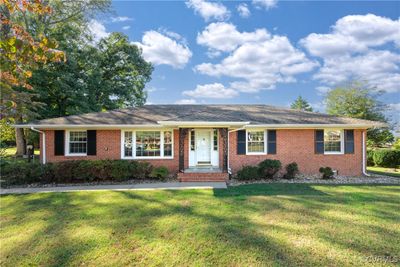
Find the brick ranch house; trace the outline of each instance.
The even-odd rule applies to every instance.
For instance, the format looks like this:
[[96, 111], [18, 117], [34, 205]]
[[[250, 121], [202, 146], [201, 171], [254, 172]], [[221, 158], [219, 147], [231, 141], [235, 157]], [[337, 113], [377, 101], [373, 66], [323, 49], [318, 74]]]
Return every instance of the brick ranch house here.
[[265, 159], [279, 159], [283, 165], [296, 161], [302, 174], [318, 174], [320, 166], [330, 166], [341, 175], [359, 176], [365, 174], [366, 150], [366, 129], [385, 126], [378, 122], [333, 116], [319, 113], [301, 111], [264, 105], [146, 105], [141, 107], [47, 119], [16, 126], [33, 129], [40, 132], [41, 163], [83, 159], [121, 159], [147, 161], [156, 166], [166, 166], [173, 173], [177, 173], [180, 181], [215, 181], [228, 179], [228, 173], [235, 173], [245, 165], [254, 165]]

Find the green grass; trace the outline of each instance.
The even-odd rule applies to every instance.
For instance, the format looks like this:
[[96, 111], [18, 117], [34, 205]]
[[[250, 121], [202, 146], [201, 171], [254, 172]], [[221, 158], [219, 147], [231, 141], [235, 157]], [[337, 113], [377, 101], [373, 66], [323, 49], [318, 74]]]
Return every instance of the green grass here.
[[[16, 147], [9, 147], [5, 149], [5, 156], [8, 157], [14, 156], [16, 152]], [[34, 154], [36, 155], [40, 155], [40, 153], [39, 149], [35, 149]]]
[[367, 166], [367, 171], [373, 173], [379, 174], [396, 177], [400, 177], [400, 169], [399, 165], [398, 168], [391, 168], [379, 167], [375, 167], [369, 166], [368, 168]]
[[[1, 232], [0, 239], [1, 249], [0, 266], [61, 266], [65, 265], [106, 266], [134, 265], [151, 266], [160, 265], [201, 266], [359, 266], [367, 264], [364, 257], [400, 257], [400, 186], [349, 186], [290, 184], [265, 184], [261, 185], [248, 185], [221, 190], [147, 191], [118, 191], [31, 194], [25, 195], [10, 195], [1, 197]], [[370, 265], [386, 265], [376, 261]]]

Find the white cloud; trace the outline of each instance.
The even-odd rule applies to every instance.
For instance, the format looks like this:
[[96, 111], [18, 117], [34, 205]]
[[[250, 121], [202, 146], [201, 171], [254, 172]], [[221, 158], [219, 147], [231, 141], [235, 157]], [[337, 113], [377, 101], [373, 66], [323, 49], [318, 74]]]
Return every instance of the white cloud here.
[[187, 7], [194, 9], [195, 13], [199, 14], [206, 21], [213, 19], [221, 21], [227, 19], [231, 16], [229, 11], [223, 4], [215, 2], [208, 2], [204, 0], [190, 0], [186, 2]]
[[392, 110], [400, 112], [400, 103], [393, 103], [389, 104], [389, 106]]
[[240, 16], [244, 18], [250, 17], [251, 13], [246, 3], [242, 3], [237, 6], [237, 10]]
[[299, 42], [313, 55], [326, 58], [327, 57], [335, 57], [346, 53], [349, 54], [357, 52], [366, 52], [370, 48], [380, 46], [389, 42], [393, 42], [400, 46], [400, 20], [392, 20], [388, 18], [378, 16], [371, 14], [365, 15], [354, 15], [346, 16], [338, 20], [332, 28], [332, 33], [322, 34], [312, 33]]
[[223, 85], [219, 83], [212, 83], [214, 84], [209, 84], [199, 85], [193, 90], [189, 91], [185, 91], [184, 90], [183, 95], [189, 96], [195, 98], [206, 98], [223, 99], [232, 98], [238, 95], [238, 92], [232, 89], [228, 88], [227, 88]]
[[354, 15], [346, 16], [338, 20], [332, 27], [332, 32], [327, 34], [322, 34], [312, 33], [299, 42], [306, 48], [310, 54], [322, 58], [323, 64], [319, 71], [313, 77], [326, 85], [333, 86], [351, 80], [362, 80], [375, 87], [380, 90], [384, 90], [388, 92], [396, 92], [400, 91], [400, 54], [393, 51], [383, 50], [381, 46], [394, 44], [400, 46], [400, 20], [393, 20], [371, 14], [365, 15]]
[[256, 6], [258, 8], [263, 8], [267, 10], [271, 8], [276, 7], [277, 5], [278, 0], [253, 0], [252, 2], [254, 6]]
[[197, 104], [197, 101], [194, 99], [183, 99], [176, 101], [175, 104], [186, 105], [193, 104]]
[[266, 29], [257, 29], [253, 32], [239, 32], [236, 28], [236, 26], [230, 23], [220, 22], [209, 24], [202, 32], [198, 34], [197, 39], [197, 43], [201, 45], [207, 46], [211, 51], [217, 51], [229, 52], [234, 50], [240, 45], [245, 43], [256, 42], [264, 41], [272, 38]]
[[90, 33], [91, 31], [93, 38], [96, 43], [101, 39], [109, 36], [110, 33], [106, 31], [106, 29], [104, 25], [100, 22], [96, 20], [92, 19], [89, 23], [88, 28]]
[[123, 16], [119, 16], [117, 17], [113, 17], [111, 18], [111, 22], [119, 22], [132, 21], [133, 19], [129, 17]]
[[352, 56], [342, 56], [334, 58], [328, 58], [324, 60], [324, 64], [321, 68], [318, 73], [314, 75], [314, 78], [321, 81], [326, 84], [333, 86], [351, 80], [362, 80], [367, 81], [370, 85], [389, 92], [393, 92], [400, 91], [400, 75], [399, 71], [400, 55], [387, 51], [370, 51], [367, 53], [362, 55]]
[[124, 30], [128, 30], [132, 27], [128, 25], [127, 26], [123, 26], [122, 29]]
[[317, 88], [316, 86], [316, 90], [320, 93], [317, 94], [322, 95], [323, 95], [327, 93], [331, 90], [331, 88], [327, 86], [318, 86]]
[[133, 42], [137, 45], [142, 48], [143, 52], [143, 56], [146, 60], [151, 62], [156, 65], [166, 64], [171, 66], [175, 68], [183, 68], [188, 62], [192, 55], [192, 53], [187, 45], [181, 43], [174, 39], [164, 35], [156, 31], [146, 31], [142, 38], [142, 42]]
[[[294, 76], [301, 73], [309, 72], [319, 64], [308, 59], [304, 53], [292, 46], [287, 37], [276, 35], [267, 40], [261, 38], [257, 41], [252, 40], [241, 45], [228, 56], [219, 63], [215, 64], [209, 63], [204, 63], [196, 66], [195, 70], [203, 74], [214, 76], [226, 76], [241, 79], [230, 84], [230, 88], [244, 92], [256, 92], [263, 89], [274, 89], [276, 83], [287, 83], [296, 81]], [[213, 44], [213, 48], [218, 46]], [[221, 49], [225, 47], [218, 47]]]

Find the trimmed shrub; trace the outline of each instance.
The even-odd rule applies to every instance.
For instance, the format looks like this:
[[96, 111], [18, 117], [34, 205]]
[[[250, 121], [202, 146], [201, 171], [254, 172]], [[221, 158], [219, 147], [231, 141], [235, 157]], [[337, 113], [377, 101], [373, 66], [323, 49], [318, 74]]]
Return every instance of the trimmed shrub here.
[[168, 168], [164, 166], [159, 166], [161, 167], [157, 167], [153, 168], [152, 172], [150, 173], [150, 177], [155, 178], [162, 180], [164, 180], [168, 177], [169, 173], [169, 172]]
[[259, 168], [255, 166], [243, 166], [242, 169], [237, 172], [236, 176], [238, 180], [257, 180], [261, 179], [261, 177], [259, 173]]
[[[25, 161], [1, 161], [1, 187], [35, 183], [75, 183], [99, 181], [123, 181], [131, 179], [144, 179], [150, 177], [153, 168], [151, 164], [144, 162], [121, 160], [73, 160], [54, 163], [48, 163], [44, 165], [37, 163], [29, 163]], [[165, 170], [158, 170], [160, 174], [153, 178], [159, 179], [163, 177], [162, 173], [165, 173]]]
[[376, 165], [374, 163], [373, 157], [374, 153], [374, 150], [367, 150], [367, 166], [372, 166]]
[[293, 162], [285, 166], [286, 172], [286, 173], [283, 177], [283, 178], [288, 179], [294, 179], [295, 177], [299, 172], [298, 166], [296, 162]]
[[258, 164], [258, 168], [259, 174], [262, 178], [272, 179], [277, 172], [281, 169], [281, 163], [279, 160], [275, 160], [267, 159]]
[[325, 179], [332, 179], [334, 174], [333, 170], [331, 169], [333, 168], [327, 167], [321, 167], [319, 170], [320, 173], [322, 173], [322, 178]]
[[379, 150], [375, 150], [373, 154], [373, 159], [374, 163], [376, 166], [385, 167], [395, 167], [400, 164], [400, 150], [380, 149]]

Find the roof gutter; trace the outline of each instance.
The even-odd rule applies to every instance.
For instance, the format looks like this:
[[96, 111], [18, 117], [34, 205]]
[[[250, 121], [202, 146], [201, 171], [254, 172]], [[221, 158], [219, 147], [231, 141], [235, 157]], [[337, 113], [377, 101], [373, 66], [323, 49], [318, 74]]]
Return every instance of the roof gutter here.
[[387, 127], [387, 124], [380, 124], [376, 125], [370, 124], [260, 124], [256, 125], [247, 125], [246, 128], [264, 128], [285, 129], [306, 129], [327, 128], [332, 128], [351, 129], [364, 129], [380, 127]]
[[127, 128], [125, 129], [132, 128], [160, 128], [164, 127], [162, 125], [154, 124], [140, 124], [142, 125], [134, 124], [14, 124], [13, 127], [18, 128], [31, 128], [33, 127], [39, 129], [122, 129]]
[[45, 164], [46, 162], [46, 145], [45, 140], [46, 142], [45, 133], [45, 132], [38, 130], [33, 127], [30, 127], [31, 130], [39, 133], [42, 134], [42, 163]]

